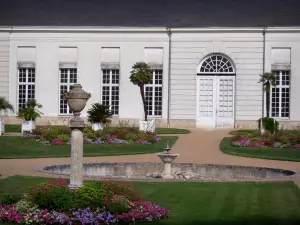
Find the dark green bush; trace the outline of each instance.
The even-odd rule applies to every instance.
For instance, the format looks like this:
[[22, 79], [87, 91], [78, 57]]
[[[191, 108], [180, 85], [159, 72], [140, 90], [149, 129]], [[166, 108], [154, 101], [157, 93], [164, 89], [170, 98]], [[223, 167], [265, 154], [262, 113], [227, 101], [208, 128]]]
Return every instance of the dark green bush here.
[[262, 118], [258, 120], [259, 128], [260, 130], [262, 125], [264, 129], [272, 134], [276, 133], [278, 130], [279, 124], [276, 120], [272, 118], [271, 118], [266, 117]]
[[20, 200], [21, 196], [13, 195], [6, 195], [0, 200], [0, 204], [12, 204], [18, 202]]
[[98, 207], [103, 206], [103, 201], [105, 193], [103, 188], [101, 184], [97, 183], [91, 184], [87, 184], [88, 183], [85, 184], [77, 190], [75, 192], [76, 201], [75, 205], [80, 208], [85, 208], [90, 206], [93, 207]]
[[47, 183], [42, 183], [35, 188], [31, 190], [30, 194], [30, 200], [41, 208], [45, 208], [51, 210], [68, 210], [74, 207], [74, 202], [75, 198], [74, 194], [68, 187]]

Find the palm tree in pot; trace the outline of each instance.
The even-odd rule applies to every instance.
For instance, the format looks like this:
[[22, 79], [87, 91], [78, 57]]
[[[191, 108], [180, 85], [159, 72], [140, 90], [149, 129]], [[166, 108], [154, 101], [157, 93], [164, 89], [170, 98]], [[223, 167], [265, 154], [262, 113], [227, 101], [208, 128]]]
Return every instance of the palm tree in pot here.
[[140, 121], [140, 130], [149, 131], [153, 131], [154, 121], [155, 120], [151, 121], [148, 122], [147, 117], [147, 109], [145, 97], [145, 93], [144, 88], [145, 90], [145, 85], [150, 83], [152, 80], [152, 72], [148, 64], [144, 62], [137, 62], [133, 65], [132, 69], [130, 79], [131, 82], [139, 87], [143, 105], [144, 117], [144, 121]]
[[[260, 74], [260, 78], [259, 83], [261, 83], [265, 91], [266, 95], [266, 117], [269, 118], [270, 116], [270, 96], [271, 86], [276, 86], [276, 77], [274, 73], [265, 73], [261, 75]], [[262, 128], [268, 127], [265, 123], [264, 125], [264, 121], [270, 121], [270, 119], [266, 119], [262, 118], [259, 121], [259, 127], [263, 133]], [[273, 121], [274, 127], [277, 124], [275, 120]], [[273, 129], [276, 130], [275, 128]]]
[[35, 122], [36, 118], [40, 117], [42, 113], [38, 109], [42, 108], [42, 105], [39, 103], [34, 99], [30, 99], [25, 103], [24, 107], [20, 108], [18, 114], [18, 118], [22, 119], [22, 133], [25, 131], [29, 131], [31, 132], [34, 128], [35, 130]]
[[[5, 114], [8, 111], [14, 112], [14, 108], [4, 97], [0, 97], [0, 113], [2, 110]], [[0, 136], [5, 132], [4, 119], [5, 118], [0, 118]]]
[[92, 129], [95, 131], [104, 129], [103, 128], [103, 126], [106, 126], [111, 124], [111, 120], [112, 114], [111, 110], [109, 110], [109, 106], [106, 106], [99, 103], [94, 103], [91, 108], [87, 111], [88, 116], [88, 120], [92, 125]]

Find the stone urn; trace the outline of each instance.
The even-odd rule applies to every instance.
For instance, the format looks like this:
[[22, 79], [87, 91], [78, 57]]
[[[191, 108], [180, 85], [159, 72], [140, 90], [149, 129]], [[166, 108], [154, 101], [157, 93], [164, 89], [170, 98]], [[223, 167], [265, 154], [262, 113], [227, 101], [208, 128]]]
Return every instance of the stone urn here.
[[75, 84], [70, 92], [65, 93], [64, 96], [67, 101], [71, 111], [73, 112], [74, 116], [70, 121], [70, 127], [72, 131], [71, 136], [71, 165], [70, 178], [70, 182], [69, 189], [75, 189], [82, 186], [83, 174], [83, 135], [82, 131], [84, 127], [84, 121], [80, 117], [81, 112], [84, 108], [88, 100], [91, 96], [91, 94], [86, 92], [82, 90], [82, 86], [79, 84]]
[[72, 111], [75, 117], [77, 116], [79, 117], [81, 112], [84, 108], [85, 107], [88, 100], [91, 96], [91, 94], [86, 92], [83, 90], [81, 85], [79, 84], [74, 84], [72, 89], [70, 92], [66, 92], [64, 95], [64, 96], [67, 101], [69, 107]]

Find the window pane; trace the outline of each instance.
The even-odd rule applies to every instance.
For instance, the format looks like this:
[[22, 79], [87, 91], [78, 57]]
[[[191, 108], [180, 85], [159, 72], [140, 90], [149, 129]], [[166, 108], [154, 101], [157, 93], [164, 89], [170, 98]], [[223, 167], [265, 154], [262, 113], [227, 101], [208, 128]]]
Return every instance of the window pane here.
[[60, 83], [68, 83], [68, 69], [60, 69]]
[[149, 86], [146, 86], [145, 89], [145, 99], [146, 103], [147, 115], [154, 115], [153, 110], [153, 87]]
[[69, 112], [67, 102], [68, 101], [64, 100], [64, 93], [68, 92], [68, 86], [66, 85], [61, 85], [60, 88], [60, 103], [59, 108], [60, 108], [59, 110], [60, 114], [68, 114]]
[[112, 84], [119, 84], [119, 70], [112, 70]]
[[69, 83], [73, 84], [77, 83], [77, 69], [76, 68], [74, 69], [70, 69], [70, 79]]
[[290, 86], [289, 88], [290, 82], [290, 71], [275, 71], [276, 81], [276, 86], [271, 88], [271, 116], [280, 118], [280, 117], [284, 118], [288, 118], [290, 116], [289, 111], [290, 113], [290, 99], [289, 101], [290, 93]]
[[102, 80], [103, 84], [109, 84], [110, 82], [110, 70], [104, 70], [102, 71], [103, 73], [103, 82]]

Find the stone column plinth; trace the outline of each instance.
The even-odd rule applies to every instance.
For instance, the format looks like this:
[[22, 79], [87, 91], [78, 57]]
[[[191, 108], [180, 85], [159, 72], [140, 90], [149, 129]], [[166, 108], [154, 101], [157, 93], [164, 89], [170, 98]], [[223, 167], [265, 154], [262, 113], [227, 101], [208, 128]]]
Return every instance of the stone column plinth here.
[[71, 189], [75, 189], [81, 186], [82, 186], [83, 178], [83, 135], [82, 131], [84, 127], [84, 122], [81, 118], [70, 119], [70, 127], [72, 131], [71, 136], [71, 162], [70, 181], [69, 188]]

